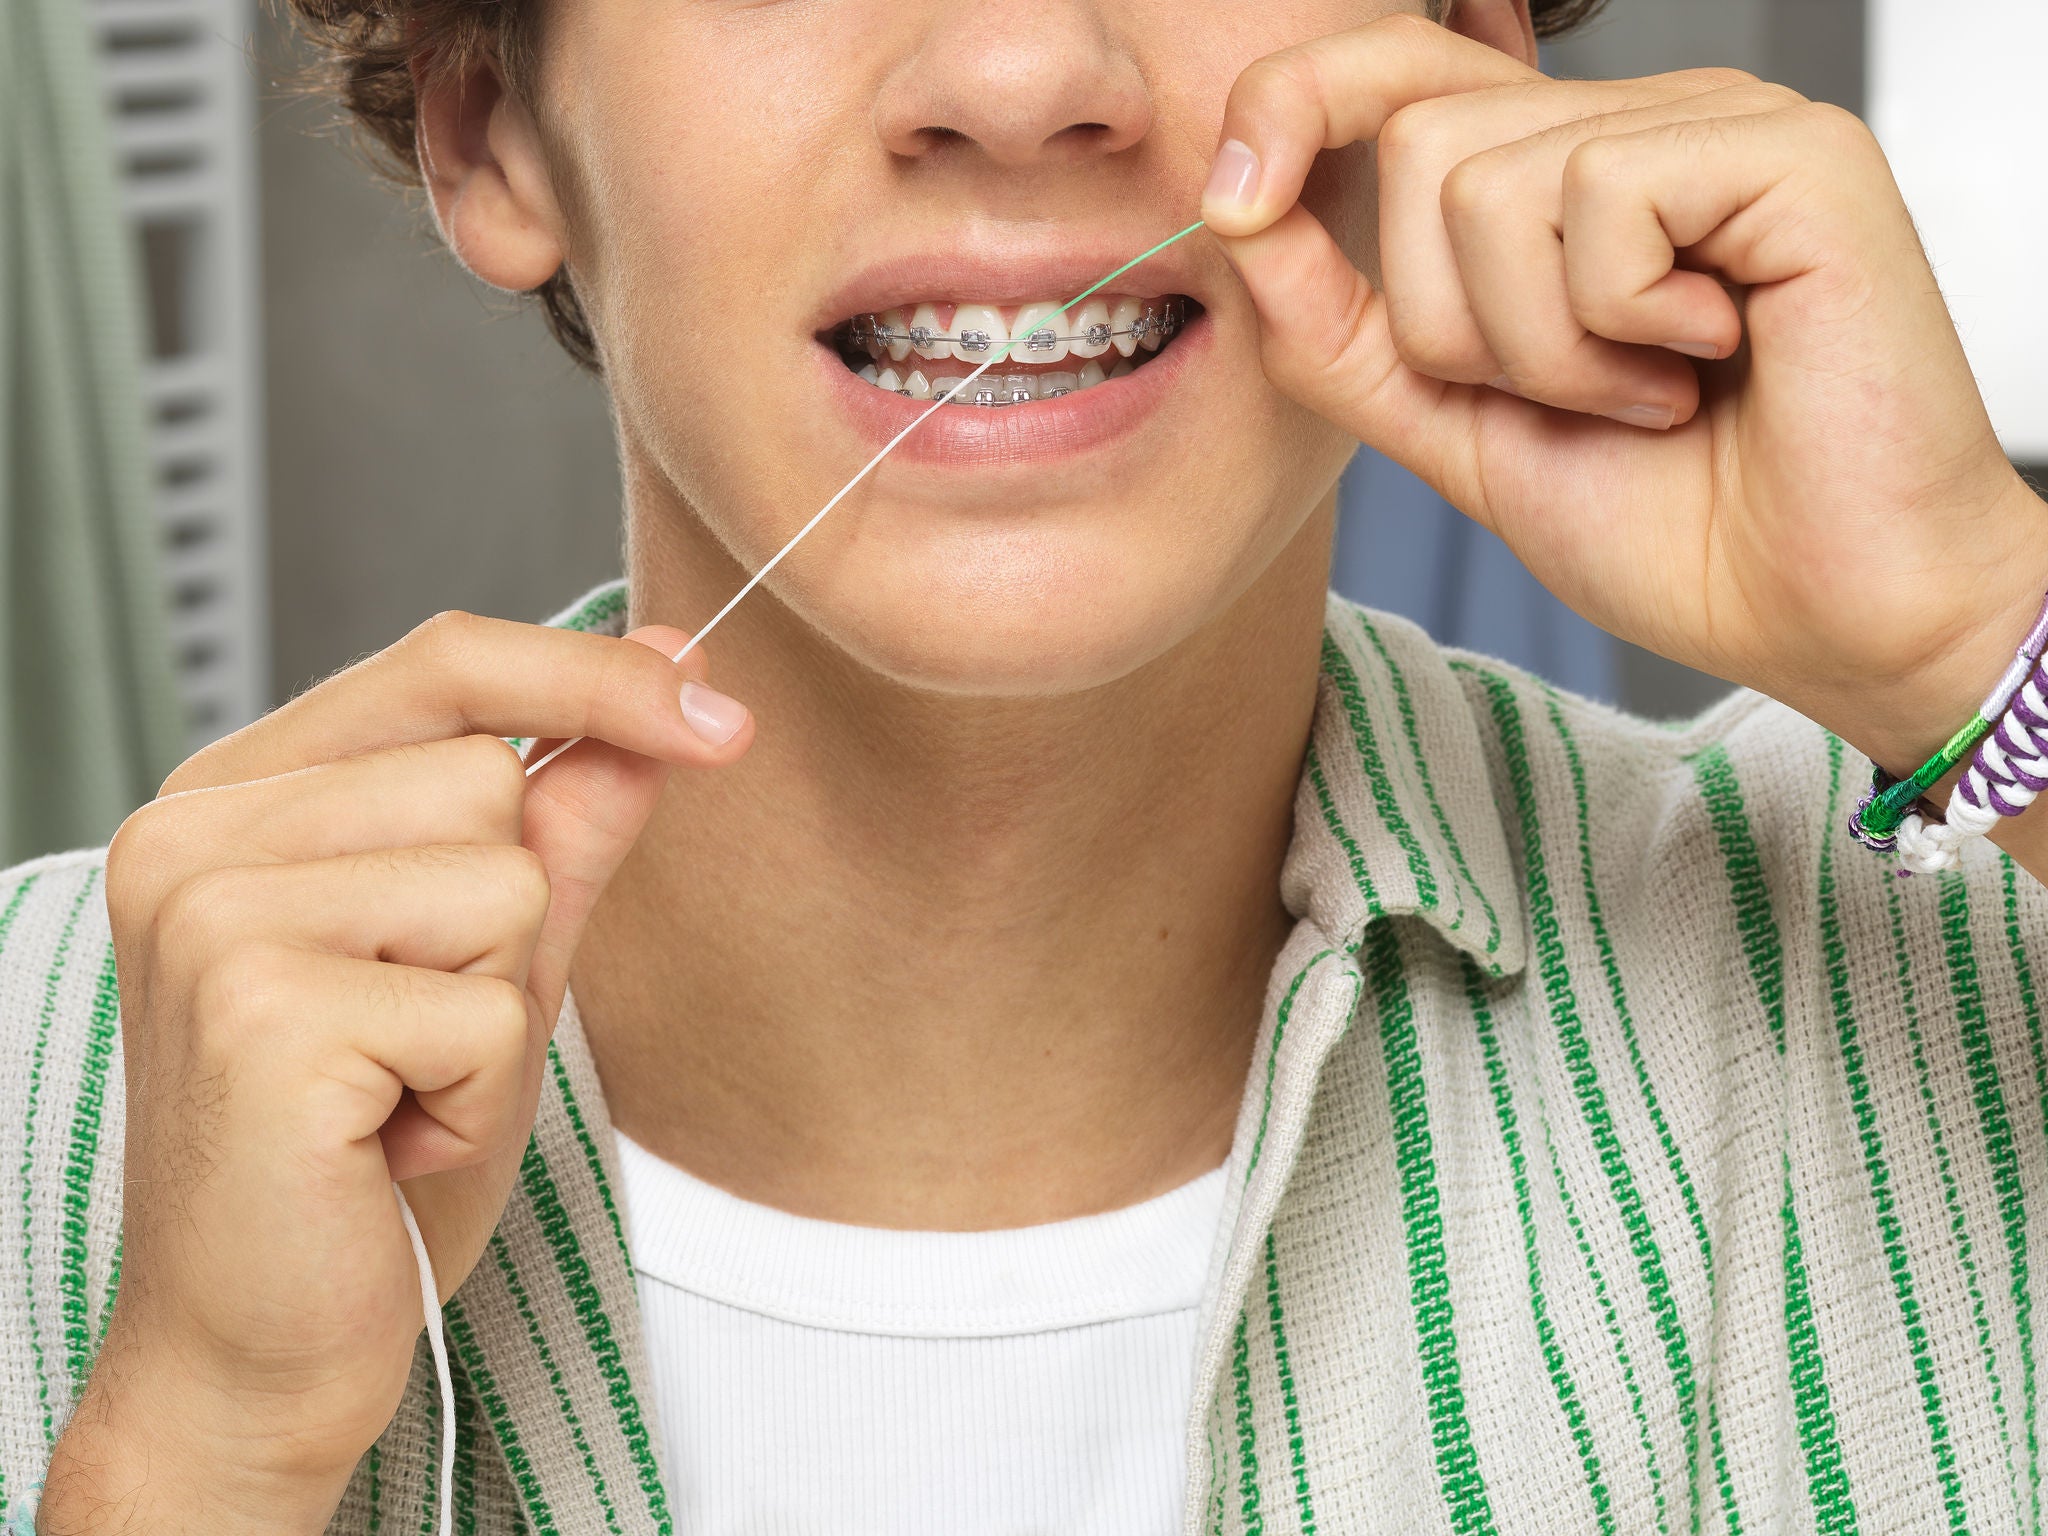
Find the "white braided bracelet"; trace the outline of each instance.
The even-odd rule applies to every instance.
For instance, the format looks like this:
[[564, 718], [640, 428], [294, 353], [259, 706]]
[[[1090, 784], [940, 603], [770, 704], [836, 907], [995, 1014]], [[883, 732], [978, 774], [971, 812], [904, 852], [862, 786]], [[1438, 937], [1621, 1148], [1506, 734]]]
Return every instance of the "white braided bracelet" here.
[[1991, 732], [1983, 739], [1950, 799], [1945, 817], [1937, 821], [1913, 811], [1898, 826], [1897, 847], [1903, 872], [1933, 874], [1956, 867], [1963, 844], [1989, 833], [2002, 818], [2020, 815], [2048, 785], [2048, 664], [2040, 664], [2017, 690]]

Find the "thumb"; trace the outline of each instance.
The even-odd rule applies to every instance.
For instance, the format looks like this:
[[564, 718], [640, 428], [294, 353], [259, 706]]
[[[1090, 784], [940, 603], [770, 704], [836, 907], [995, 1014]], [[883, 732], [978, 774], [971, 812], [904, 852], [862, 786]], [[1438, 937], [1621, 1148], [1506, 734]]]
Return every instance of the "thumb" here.
[[[607, 884], [638, 838], [659, 799], [672, 765], [592, 737], [576, 745], [528, 784], [523, 842], [541, 858], [550, 880], [551, 901], [528, 971], [528, 988], [551, 1028], [566, 989], [571, 963], [589, 917]], [[664, 626], [646, 626], [625, 637], [671, 656], [689, 640], [687, 633]], [[754, 736], [754, 718], [747, 712], [736, 730], [717, 750], [715, 763], [721, 767], [743, 756]], [[704, 655], [700, 650], [684, 660], [683, 667], [703, 678]]]
[[1384, 297], [1349, 259], [1321, 222], [1298, 201], [1271, 223], [1249, 235], [1216, 237], [1249, 293], [1259, 322], [1261, 366], [1273, 386], [1366, 444], [1415, 472], [1456, 505], [1472, 507], [1479, 489], [1471, 461], [1478, 391], [1442, 382], [1407, 367], [1395, 346]]

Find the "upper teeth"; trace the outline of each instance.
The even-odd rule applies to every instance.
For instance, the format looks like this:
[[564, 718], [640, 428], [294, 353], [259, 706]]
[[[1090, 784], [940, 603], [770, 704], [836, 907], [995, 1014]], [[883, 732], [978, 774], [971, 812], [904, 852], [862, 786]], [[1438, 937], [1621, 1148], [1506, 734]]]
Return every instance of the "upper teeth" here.
[[949, 324], [941, 324], [939, 307], [931, 302], [855, 317], [849, 328], [849, 341], [876, 361], [905, 362], [913, 352], [922, 360], [982, 363], [1008, 349], [1008, 360], [1040, 364], [1057, 363], [1072, 355], [1088, 360], [1103, 355], [1112, 345], [1126, 359], [1140, 349], [1155, 351], [1185, 323], [1185, 301], [1178, 298], [1144, 300], [1123, 296], [1111, 301], [1093, 299], [1067, 309], [1056, 301], [1038, 301], [1011, 310], [980, 304], [955, 304]]

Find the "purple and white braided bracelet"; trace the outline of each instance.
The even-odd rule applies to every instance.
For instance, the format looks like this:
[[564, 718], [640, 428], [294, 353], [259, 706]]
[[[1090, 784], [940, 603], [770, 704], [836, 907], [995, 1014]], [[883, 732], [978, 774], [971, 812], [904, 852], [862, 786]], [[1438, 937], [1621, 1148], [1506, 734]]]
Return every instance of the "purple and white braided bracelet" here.
[[2038, 663], [2013, 696], [1992, 731], [1983, 739], [1950, 799], [1944, 820], [1931, 820], [1916, 813], [1908, 815], [1899, 828], [1897, 845], [1903, 873], [1938, 873], [1957, 866], [1962, 845], [1993, 830], [2001, 819], [2020, 815], [2048, 785], [2048, 660]]

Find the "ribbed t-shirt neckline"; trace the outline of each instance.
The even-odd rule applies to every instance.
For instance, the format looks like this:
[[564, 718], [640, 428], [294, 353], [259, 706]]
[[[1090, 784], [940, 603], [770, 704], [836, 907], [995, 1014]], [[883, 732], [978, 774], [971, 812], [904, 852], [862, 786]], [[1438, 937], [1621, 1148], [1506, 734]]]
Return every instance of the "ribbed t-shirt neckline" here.
[[1160, 1196], [1120, 1210], [1023, 1228], [975, 1232], [904, 1231], [856, 1226], [803, 1217], [736, 1197], [656, 1155], [617, 1131], [629, 1249], [642, 1277], [723, 1304], [797, 1324], [845, 1332], [907, 1337], [997, 1337], [1070, 1329], [1198, 1307], [1222, 1205], [1224, 1170], [1220, 1167]]

